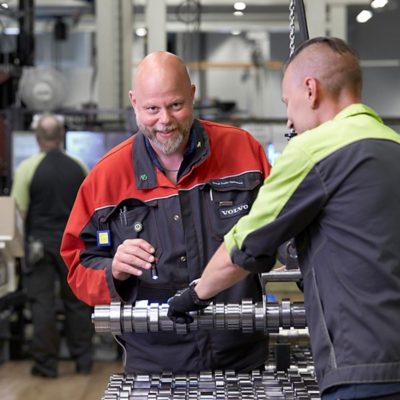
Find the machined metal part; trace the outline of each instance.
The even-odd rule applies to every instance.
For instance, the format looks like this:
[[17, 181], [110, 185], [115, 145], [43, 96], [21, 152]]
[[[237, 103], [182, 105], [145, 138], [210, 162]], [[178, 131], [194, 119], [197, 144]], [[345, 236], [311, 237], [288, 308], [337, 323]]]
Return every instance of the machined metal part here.
[[159, 277], [158, 270], [156, 264], [157, 263], [153, 263], [151, 266], [151, 271], [150, 269], [151, 274], [151, 278], [154, 280], [157, 280]]
[[112, 374], [102, 400], [121, 400], [126, 399], [133, 400], [166, 399], [200, 399], [204, 400], [243, 399], [251, 400], [268, 399], [281, 400], [319, 399], [320, 395], [314, 374], [292, 366], [288, 371], [271, 371], [265, 366], [265, 370], [256, 370], [238, 373], [230, 370], [203, 371], [197, 374], [174, 374], [170, 372], [166, 372], [151, 374], [134, 374], [130, 375], [118, 374]]
[[281, 305], [280, 315], [281, 319], [280, 320], [280, 324], [284, 329], [288, 329], [292, 326], [291, 321], [291, 307], [290, 300], [282, 300]]
[[148, 327], [149, 326], [148, 319], [148, 306], [147, 301], [140, 301], [132, 311], [132, 325], [133, 331], [137, 332], [138, 333], [147, 333], [149, 332]]
[[132, 329], [132, 307], [129, 306], [129, 305], [125, 305], [123, 306], [122, 315], [123, 331], [126, 332]]
[[210, 305], [203, 310], [191, 313], [194, 322], [187, 324], [176, 324], [167, 317], [169, 304], [153, 303], [149, 305], [147, 301], [140, 301], [135, 306], [122, 304], [118, 302], [114, 302], [109, 305], [96, 305], [92, 317], [96, 332], [109, 332], [116, 334], [131, 332], [141, 333], [167, 331], [174, 331], [180, 335], [199, 330], [238, 330], [248, 334], [257, 331], [262, 331], [266, 333], [278, 333], [279, 329], [306, 328], [305, 309], [303, 303], [292, 303], [288, 300], [283, 300], [281, 304], [266, 302], [254, 303], [248, 299], [244, 299], [241, 303], [231, 304], [216, 303]]
[[157, 303], [151, 303], [149, 309], [149, 328], [150, 332], [158, 332], [159, 328], [159, 308]]
[[261, 276], [261, 280], [264, 284], [268, 282], [296, 282], [300, 280], [302, 276], [300, 271], [299, 269], [295, 269], [293, 270], [289, 270], [279, 271], [273, 270], [267, 273], [262, 273]]
[[167, 315], [169, 307], [169, 305], [164, 303], [159, 306], [159, 327], [161, 331], [173, 331], [174, 329], [174, 325], [173, 321], [170, 320]]
[[112, 332], [116, 334], [120, 334], [122, 332], [121, 325], [122, 320], [121, 317], [121, 308], [120, 304], [116, 303], [111, 303], [110, 306], [110, 328]]

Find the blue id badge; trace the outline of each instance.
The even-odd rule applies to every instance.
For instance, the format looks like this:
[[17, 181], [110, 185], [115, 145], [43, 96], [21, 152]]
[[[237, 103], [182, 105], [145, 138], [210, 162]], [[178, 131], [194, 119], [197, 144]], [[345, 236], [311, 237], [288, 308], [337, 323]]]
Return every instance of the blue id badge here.
[[97, 238], [97, 245], [102, 247], [105, 246], [111, 246], [111, 239], [110, 230], [98, 230], [96, 234]]

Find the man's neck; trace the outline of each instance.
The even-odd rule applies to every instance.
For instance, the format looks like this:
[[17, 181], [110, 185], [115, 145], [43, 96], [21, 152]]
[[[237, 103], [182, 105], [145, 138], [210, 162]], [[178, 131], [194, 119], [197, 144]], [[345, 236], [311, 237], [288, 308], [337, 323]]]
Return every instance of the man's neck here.
[[47, 142], [43, 142], [39, 144], [39, 145], [41, 152], [48, 152], [54, 150], [60, 149], [60, 143]]
[[160, 154], [157, 153], [158, 158], [162, 167], [168, 172], [176, 172], [178, 171], [183, 160], [183, 153], [179, 152], [170, 155]]
[[184, 140], [179, 147], [174, 153], [170, 154], [166, 154], [161, 151], [157, 147], [152, 145], [151, 140], [149, 145], [151, 145], [161, 165], [167, 172], [177, 172], [179, 169], [184, 157], [186, 147], [189, 139], [189, 135], [187, 135]]

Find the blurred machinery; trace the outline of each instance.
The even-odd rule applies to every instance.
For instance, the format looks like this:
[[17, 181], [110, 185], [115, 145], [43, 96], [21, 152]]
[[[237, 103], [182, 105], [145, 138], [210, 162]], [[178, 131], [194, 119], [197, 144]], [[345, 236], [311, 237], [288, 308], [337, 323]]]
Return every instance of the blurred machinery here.
[[15, 267], [16, 258], [24, 256], [23, 241], [23, 220], [19, 211], [13, 198], [6, 196], [1, 196], [0, 199], [0, 255], [0, 298], [16, 290], [17, 285]]
[[19, 258], [24, 255], [23, 234], [23, 220], [13, 198], [6, 196], [0, 196], [0, 362], [8, 358], [11, 350], [12, 340], [18, 340], [18, 337], [12, 337], [11, 317], [14, 312], [19, 309], [26, 299], [24, 293], [19, 288], [18, 276]]
[[59, 71], [55, 69], [47, 67], [25, 67], [18, 85], [18, 93], [20, 98], [29, 109], [35, 111], [41, 111], [45, 110], [50, 111], [60, 109], [64, 102], [67, 94], [68, 87], [64, 75]]

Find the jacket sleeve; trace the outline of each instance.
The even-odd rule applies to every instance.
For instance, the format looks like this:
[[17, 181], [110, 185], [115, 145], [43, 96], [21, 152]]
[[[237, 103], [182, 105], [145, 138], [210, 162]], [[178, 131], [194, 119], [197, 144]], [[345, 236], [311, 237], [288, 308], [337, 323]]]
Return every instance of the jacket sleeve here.
[[25, 217], [28, 211], [30, 203], [30, 188], [33, 177], [39, 165], [43, 159], [46, 154], [42, 152], [35, 155], [23, 161], [19, 166], [16, 171], [13, 182], [11, 193], [11, 195], [15, 200], [20, 210]]
[[75, 295], [81, 300], [90, 305], [103, 304], [108, 304], [112, 300], [117, 300], [119, 297], [114, 285], [111, 271], [112, 255], [109, 247], [101, 247], [97, 245], [97, 231], [102, 229], [98, 222], [101, 216], [95, 215], [93, 190], [89, 176], [83, 183], [79, 191], [65, 229], [61, 246], [61, 255], [65, 262], [68, 269], [68, 282]]
[[249, 214], [240, 219], [236, 225], [225, 235], [224, 240], [233, 262], [252, 272], [267, 272], [274, 266], [277, 248], [286, 241], [296, 236], [305, 229], [320, 211], [326, 199], [327, 195], [320, 176], [310, 156], [300, 147], [296, 145], [294, 139], [285, 149], [261, 188]]

